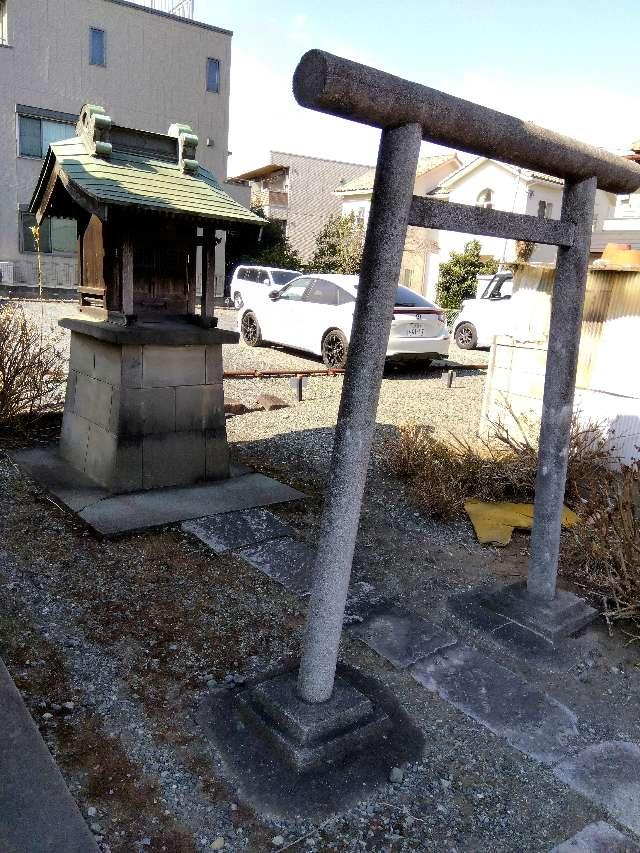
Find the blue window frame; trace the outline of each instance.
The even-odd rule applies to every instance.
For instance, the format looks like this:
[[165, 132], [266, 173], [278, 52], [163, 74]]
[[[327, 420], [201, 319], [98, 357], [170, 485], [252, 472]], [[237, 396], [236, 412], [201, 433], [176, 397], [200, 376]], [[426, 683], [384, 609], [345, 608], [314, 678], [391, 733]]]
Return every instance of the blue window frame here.
[[207, 58], [206, 88], [208, 92], [218, 93], [220, 85], [220, 64], [218, 59], [212, 58]]
[[98, 28], [90, 27], [90, 64], [106, 67], [106, 34], [104, 30]]

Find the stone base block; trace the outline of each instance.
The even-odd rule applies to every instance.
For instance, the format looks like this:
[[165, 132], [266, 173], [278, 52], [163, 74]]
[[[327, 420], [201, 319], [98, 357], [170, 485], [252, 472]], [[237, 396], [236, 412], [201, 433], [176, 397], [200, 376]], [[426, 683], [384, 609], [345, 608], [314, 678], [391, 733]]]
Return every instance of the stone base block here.
[[366, 695], [352, 685], [342, 676], [337, 676], [332, 697], [324, 703], [307, 703], [298, 697], [296, 673], [286, 673], [247, 689], [237, 696], [238, 708], [248, 722], [274, 742], [290, 765], [299, 772], [333, 762], [378, 740], [391, 725], [387, 714], [376, 706]]
[[120, 327], [107, 323], [72, 321], [70, 365], [60, 447], [60, 454], [71, 466], [114, 494], [190, 485], [229, 477], [229, 455], [226, 435], [222, 377], [222, 343], [227, 341], [224, 332], [168, 323], [144, 324]]
[[535, 633], [554, 643], [579, 631], [597, 618], [598, 612], [584, 600], [570, 592], [557, 589], [555, 598], [550, 601], [541, 600], [528, 593], [526, 582], [521, 581], [495, 592], [481, 595], [481, 603], [487, 608], [522, 627]]

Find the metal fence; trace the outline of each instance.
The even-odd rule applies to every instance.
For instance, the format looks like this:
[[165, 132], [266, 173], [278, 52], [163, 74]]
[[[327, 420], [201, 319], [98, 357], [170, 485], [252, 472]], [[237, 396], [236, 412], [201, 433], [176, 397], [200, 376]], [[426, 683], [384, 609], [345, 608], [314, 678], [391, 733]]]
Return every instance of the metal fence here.
[[194, 19], [194, 0], [133, 0], [136, 4], [165, 13], [190, 19]]

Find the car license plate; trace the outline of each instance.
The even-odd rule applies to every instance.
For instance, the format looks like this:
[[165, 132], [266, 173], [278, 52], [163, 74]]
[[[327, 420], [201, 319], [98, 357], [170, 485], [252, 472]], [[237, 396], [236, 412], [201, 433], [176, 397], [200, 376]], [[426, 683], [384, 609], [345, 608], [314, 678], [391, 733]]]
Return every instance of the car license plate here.
[[408, 326], [407, 331], [408, 336], [415, 337], [421, 337], [425, 336], [426, 329], [424, 325], [420, 323], [413, 323]]

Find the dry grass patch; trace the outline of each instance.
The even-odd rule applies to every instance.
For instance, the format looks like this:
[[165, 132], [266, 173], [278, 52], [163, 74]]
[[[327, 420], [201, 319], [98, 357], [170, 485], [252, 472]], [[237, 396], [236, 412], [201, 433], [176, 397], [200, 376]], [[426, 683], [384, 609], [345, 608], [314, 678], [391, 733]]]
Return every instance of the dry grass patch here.
[[[561, 563], [562, 574], [581, 588], [602, 608], [608, 624], [618, 620], [631, 620], [635, 627], [632, 636], [640, 641], [640, 468], [640, 462], [617, 469], [602, 430], [595, 425], [583, 426], [574, 420], [571, 431], [565, 503], [579, 515], [580, 523], [563, 533]], [[386, 442], [385, 455], [389, 469], [407, 482], [412, 500], [428, 515], [444, 519], [462, 516], [465, 500], [533, 502], [538, 457], [537, 446], [522, 429], [517, 437], [498, 423], [490, 440], [465, 441], [452, 435], [444, 439], [436, 437], [429, 427], [409, 423], [399, 427], [395, 436]]]
[[623, 468], [618, 477], [603, 480], [594, 499], [589, 504], [580, 524], [564, 538], [561, 560], [562, 573], [600, 600], [607, 623], [622, 620], [632, 620], [635, 626], [633, 638], [640, 641], [640, 462], [636, 461], [632, 465]]
[[[496, 424], [490, 439], [471, 441], [461, 439], [452, 433], [446, 438], [436, 437], [430, 427], [407, 422], [399, 427], [395, 436], [385, 442], [384, 453], [390, 470], [408, 482], [412, 498], [426, 514], [446, 520], [463, 514], [465, 500], [532, 502], [534, 497], [538, 454], [536, 446], [523, 429], [516, 436], [501, 424]], [[611, 455], [602, 432], [595, 426], [582, 426], [574, 421], [571, 432], [565, 502], [578, 513], [598, 493], [600, 481], [611, 479]]]

